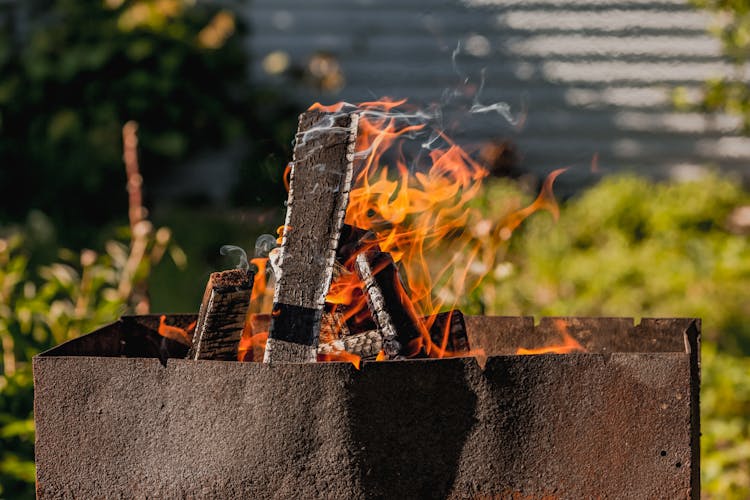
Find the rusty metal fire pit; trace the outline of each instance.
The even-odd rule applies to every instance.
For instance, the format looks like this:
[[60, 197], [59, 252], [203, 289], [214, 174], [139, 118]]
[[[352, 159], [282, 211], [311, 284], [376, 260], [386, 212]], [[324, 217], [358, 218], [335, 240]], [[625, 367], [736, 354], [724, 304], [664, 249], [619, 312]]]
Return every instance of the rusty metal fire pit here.
[[[699, 498], [699, 321], [690, 319], [645, 319], [635, 327], [630, 319], [565, 318], [568, 331], [587, 349], [587, 353], [529, 356], [513, 355], [519, 345], [545, 346], [559, 337], [548, 317], [535, 327], [531, 318], [467, 317], [467, 329], [473, 346], [483, 346], [487, 355], [483, 369], [475, 357], [364, 363], [359, 372], [349, 363], [274, 364], [184, 360], [187, 348], [156, 334], [157, 316], [128, 317], [54, 349], [34, 358], [37, 485], [39, 498], [149, 497], [154, 498], [504, 498], [519, 494], [526, 498]], [[171, 316], [172, 324], [189, 323], [194, 316]]]

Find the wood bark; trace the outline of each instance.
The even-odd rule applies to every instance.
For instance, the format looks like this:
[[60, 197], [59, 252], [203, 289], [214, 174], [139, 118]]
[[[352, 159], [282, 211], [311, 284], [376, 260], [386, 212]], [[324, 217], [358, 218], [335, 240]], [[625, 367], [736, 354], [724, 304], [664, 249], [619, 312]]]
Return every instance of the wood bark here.
[[239, 341], [245, 324], [251, 297], [254, 275], [252, 271], [240, 269], [232, 269], [227, 271], [212, 273], [208, 281], [200, 309], [191, 349], [188, 353], [188, 359], [219, 360], [236, 360]]
[[286, 218], [278, 264], [280, 271], [275, 289], [272, 318], [264, 362], [314, 362], [325, 300], [332, 278], [338, 244], [352, 182], [353, 159], [359, 115], [352, 113], [329, 113], [309, 111], [300, 116], [290, 180]]

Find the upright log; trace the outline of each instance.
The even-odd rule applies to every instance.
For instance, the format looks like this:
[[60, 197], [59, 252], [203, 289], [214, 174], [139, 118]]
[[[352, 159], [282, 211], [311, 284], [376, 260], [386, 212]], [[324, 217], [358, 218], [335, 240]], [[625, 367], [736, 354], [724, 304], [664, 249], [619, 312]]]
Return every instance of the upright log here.
[[246, 320], [252, 292], [254, 272], [240, 268], [220, 272], [212, 273], [209, 278], [201, 305], [191, 348], [188, 353], [187, 359], [236, 360], [238, 346]]
[[290, 180], [286, 218], [278, 264], [280, 275], [276, 284], [270, 330], [264, 357], [264, 362], [315, 362], [321, 318], [335, 263], [337, 247], [351, 188], [354, 152], [359, 115], [352, 113], [327, 113], [316, 111], [308, 111], [300, 116]]

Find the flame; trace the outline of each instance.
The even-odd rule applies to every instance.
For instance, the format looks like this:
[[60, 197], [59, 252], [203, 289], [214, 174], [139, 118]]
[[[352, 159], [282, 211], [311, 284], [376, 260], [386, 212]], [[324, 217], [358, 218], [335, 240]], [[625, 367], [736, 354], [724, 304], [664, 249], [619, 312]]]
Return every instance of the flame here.
[[251, 294], [251, 303], [257, 302], [266, 291], [268, 283], [267, 282], [267, 275], [266, 270], [268, 262], [268, 258], [253, 258], [250, 262], [251, 264], [256, 266], [257, 270], [254, 276], [252, 293]]
[[355, 354], [344, 351], [335, 351], [329, 354], [317, 354], [317, 362], [327, 362], [334, 361], [345, 362], [349, 362], [353, 364], [358, 371], [361, 365], [361, 357]]
[[192, 345], [192, 334], [190, 332], [195, 329], [196, 322], [194, 321], [188, 325], [185, 329], [171, 325], [166, 324], [166, 315], [160, 315], [160, 322], [157, 331], [160, 335], [171, 340], [179, 342], [189, 346]]
[[553, 193], [553, 184], [555, 179], [561, 174], [568, 170], [565, 168], [561, 168], [550, 173], [545, 180], [538, 196], [532, 204], [522, 209], [509, 214], [496, 230], [497, 236], [503, 240], [508, 240], [516, 228], [527, 218], [531, 215], [540, 210], [548, 210], [551, 214], [556, 222], [559, 218], [559, 207]]
[[[238, 361], [245, 362], [252, 361], [256, 361], [255, 352], [259, 350], [262, 353], [265, 349], [266, 343], [268, 339], [269, 332], [262, 332], [252, 335], [246, 335], [246, 330], [243, 330], [238, 349]], [[262, 361], [262, 356], [258, 357], [257, 361]]]
[[[489, 172], [473, 158], [474, 153], [462, 149], [443, 132], [429, 128], [427, 113], [407, 109], [407, 101], [385, 98], [379, 101], [365, 102], [355, 106], [341, 102], [326, 106], [316, 102], [308, 109], [332, 113], [356, 109], [360, 116], [355, 153], [355, 174], [345, 218], [347, 224], [369, 232], [373, 236], [357, 248], [357, 253], [376, 247], [392, 256], [404, 280], [398, 297], [415, 320], [420, 335], [407, 346], [407, 354], [413, 356], [420, 353], [439, 358], [457, 355], [448, 349], [449, 321], [438, 342], [431, 340], [430, 331], [438, 312], [455, 308], [459, 300], [478, 286], [486, 274], [494, 269], [500, 252], [515, 229], [532, 214], [540, 210], [547, 210], [557, 219], [559, 210], [552, 192], [553, 182], [565, 169], [554, 170], [547, 178], [536, 200], [529, 206], [515, 211], [495, 222], [487, 222], [471, 203], [479, 193]], [[344, 321], [369, 313], [362, 283], [354, 269], [355, 253], [337, 266], [326, 300], [333, 312], [341, 313]], [[239, 359], [247, 359], [246, 353], [265, 342], [267, 332], [245, 326]], [[343, 352], [319, 357], [321, 361], [350, 361], [358, 367], [361, 360], [355, 356]], [[258, 272], [252, 295], [267, 293], [267, 283], [258, 281], [266, 272]], [[416, 137], [429, 137], [418, 154], [404, 151], [415, 144]], [[283, 176], [285, 186], [289, 189], [290, 165], [286, 166]], [[280, 226], [277, 232], [281, 243], [283, 232], [293, 229]], [[487, 231], [476, 231], [479, 224], [492, 225]], [[386, 359], [382, 351], [376, 359]]]
[[[382, 251], [388, 252], [399, 265], [408, 287], [407, 298], [413, 304], [419, 316], [431, 316], [447, 304], [433, 298], [434, 276], [424, 255], [450, 237], [456, 238], [470, 219], [469, 201], [477, 195], [483, 178], [489, 173], [464, 151], [445, 137], [447, 148], [431, 150], [421, 165], [409, 165], [402, 151], [403, 143], [415, 133], [423, 132], [427, 125], [410, 123], [401, 119], [405, 114], [394, 111], [406, 101], [384, 101], [362, 103], [358, 107], [361, 113], [356, 152], [360, 159], [345, 218], [346, 223], [375, 233], [374, 242]], [[341, 104], [327, 107], [314, 104], [313, 109], [340, 110]], [[424, 332], [423, 342], [429, 344], [428, 325], [421, 325], [420, 330]], [[328, 299], [336, 300], [340, 299], [335, 294]]]
[[283, 181], [286, 191], [289, 192], [290, 188], [290, 176], [292, 168], [292, 164], [290, 163], [286, 165], [283, 175]]
[[555, 327], [562, 336], [562, 343], [533, 349], [520, 348], [515, 352], [518, 355], [551, 354], [549, 353], [560, 354], [567, 354], [573, 352], [584, 352], [588, 351], [569, 333], [566, 322], [561, 319], [555, 319], [554, 322]]
[[[477, 287], [486, 273], [493, 269], [498, 248], [527, 217], [538, 210], [548, 210], [556, 217], [560, 214], [552, 192], [553, 182], [565, 169], [556, 170], [547, 178], [537, 199], [529, 206], [509, 215], [497, 225], [494, 238], [479, 238], [469, 229], [481, 219], [478, 209], [471, 207], [471, 202], [479, 193], [489, 172], [469, 154], [441, 131], [433, 132], [433, 137], [444, 145], [407, 162], [404, 146], [417, 135], [429, 133], [425, 120], [419, 118], [417, 113], [398, 111], [407, 101], [385, 99], [358, 105], [360, 117], [355, 156], [355, 175], [345, 219], [347, 224], [372, 232], [375, 236], [371, 244], [390, 254], [400, 268], [405, 284], [401, 299], [406, 306], [414, 308], [416, 318], [428, 318], [416, 326], [422, 335], [408, 346], [409, 354], [414, 355], [422, 351], [433, 358], [456, 355], [447, 350], [447, 329], [439, 346], [434, 343], [428, 334], [435, 316], [440, 311], [454, 308], [460, 297]], [[353, 302], [351, 290], [361, 285], [355, 275], [347, 274], [334, 280], [326, 301], [359, 310], [367, 305]], [[339, 113], [346, 105], [342, 102], [327, 107], [316, 103], [309, 109]], [[448, 284], [462, 292], [443, 298], [438, 292]], [[485, 261], [484, 272], [476, 273], [472, 266], [481, 255]]]
[[283, 235], [285, 231], [286, 230], [290, 231], [292, 230], [291, 226], [280, 225], [276, 230], [277, 236], [277, 244], [281, 246], [283, 239]]

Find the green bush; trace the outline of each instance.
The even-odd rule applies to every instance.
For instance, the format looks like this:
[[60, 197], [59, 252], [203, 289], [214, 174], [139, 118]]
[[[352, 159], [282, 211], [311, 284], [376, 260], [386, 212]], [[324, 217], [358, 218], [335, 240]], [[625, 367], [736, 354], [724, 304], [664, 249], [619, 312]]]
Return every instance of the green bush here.
[[750, 498], [750, 358], [737, 358], [720, 353], [713, 344], [706, 344], [702, 350], [702, 377], [701, 410], [702, 452], [701, 461], [703, 488], [708, 497], [719, 499], [735, 499], [740, 500]]

